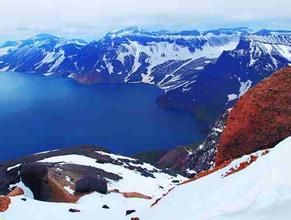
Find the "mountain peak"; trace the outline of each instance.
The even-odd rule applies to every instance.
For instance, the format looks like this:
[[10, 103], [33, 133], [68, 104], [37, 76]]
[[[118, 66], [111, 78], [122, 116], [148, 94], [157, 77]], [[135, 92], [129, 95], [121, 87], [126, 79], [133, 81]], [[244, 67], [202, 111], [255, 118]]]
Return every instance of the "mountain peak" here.
[[39, 40], [54, 39], [58, 39], [60, 38], [52, 34], [46, 33], [41, 33], [36, 35], [32, 38], [35, 40]]
[[205, 31], [204, 30], [203, 35], [206, 35], [210, 33], [217, 35], [226, 34], [226, 35], [230, 35], [234, 33], [235, 32], [241, 33], [244, 34], [248, 34], [252, 32], [252, 30], [247, 27], [238, 27], [234, 28], [221, 28], [210, 30]]
[[263, 36], [274, 35], [288, 35], [290, 34], [291, 36], [291, 31], [287, 30], [272, 30], [266, 29], [262, 29], [258, 31], [254, 34]]
[[118, 29], [111, 32], [109, 32], [109, 34], [114, 35], [120, 35], [135, 34], [141, 32], [146, 32], [138, 26], [129, 26], [127, 27]]

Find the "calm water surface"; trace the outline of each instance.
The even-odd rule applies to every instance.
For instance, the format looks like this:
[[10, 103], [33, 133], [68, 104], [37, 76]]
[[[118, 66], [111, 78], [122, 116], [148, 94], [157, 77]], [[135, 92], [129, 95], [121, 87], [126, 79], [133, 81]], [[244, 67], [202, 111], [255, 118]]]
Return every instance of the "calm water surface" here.
[[46, 77], [38, 75], [22, 73], [12, 73], [0, 73], [0, 161], [41, 151], [83, 144], [94, 144], [105, 147], [114, 152], [130, 155], [140, 151], [173, 147], [177, 145], [190, 143], [202, 140], [206, 136], [198, 131], [205, 129], [207, 125], [198, 120], [190, 113], [182, 111], [163, 109], [157, 105], [156, 98], [163, 92], [153, 86], [134, 84], [125, 84], [121, 85], [115, 84], [82, 85], [70, 79]]

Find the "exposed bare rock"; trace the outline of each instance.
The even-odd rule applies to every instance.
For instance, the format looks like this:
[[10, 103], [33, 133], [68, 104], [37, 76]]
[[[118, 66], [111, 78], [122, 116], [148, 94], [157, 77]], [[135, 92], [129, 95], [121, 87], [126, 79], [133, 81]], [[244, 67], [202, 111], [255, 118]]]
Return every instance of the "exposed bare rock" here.
[[184, 175], [190, 177], [195, 176], [196, 174], [214, 167], [215, 163], [215, 157], [217, 144], [221, 133], [223, 131], [225, 122], [229, 111], [226, 111], [216, 122], [210, 132], [206, 140], [199, 146], [195, 148], [185, 147], [179, 147], [171, 150], [167, 153], [158, 161], [157, 165], [163, 168], [167, 168], [173, 170], [181, 172]]
[[151, 200], [152, 198], [152, 197], [136, 192], [123, 192], [122, 195], [126, 198], [138, 198], [142, 199]]
[[107, 186], [107, 182], [103, 179], [98, 178], [94, 177], [85, 177], [81, 179], [77, 181], [76, 180], [76, 184], [75, 191], [81, 193], [88, 193], [93, 192], [95, 191], [103, 194], [107, 194], [108, 190]]
[[10, 198], [7, 196], [0, 196], [0, 212], [4, 212], [8, 209], [11, 202]]
[[224, 161], [236, 158], [264, 149], [271, 148], [285, 138], [291, 135], [291, 67], [287, 67], [287, 68], [280, 70], [251, 89], [241, 98], [230, 112], [226, 122], [226, 126], [220, 138], [216, 159], [216, 164], [220, 164]]
[[103, 205], [102, 208], [105, 209], [109, 209], [111, 208], [107, 205]]
[[[24, 164], [21, 170], [21, 177], [24, 184], [30, 188], [34, 194], [34, 198], [40, 200], [44, 201], [61, 202], [66, 202], [73, 203], [77, 201], [84, 194], [96, 191], [98, 192], [107, 193], [107, 184], [105, 180], [101, 178], [97, 178], [100, 174], [100, 170], [92, 167], [83, 166], [71, 164], [64, 164], [38, 163]], [[112, 178], [119, 179], [120, 177], [116, 175], [108, 173]], [[106, 176], [106, 171], [101, 172]]]
[[19, 196], [20, 195], [24, 195], [24, 192], [22, 188], [18, 187], [16, 187], [12, 188], [12, 189], [7, 195], [7, 196], [12, 197]]
[[81, 212], [79, 209], [75, 209], [71, 208], [70, 207], [69, 212], [76, 213]]
[[131, 214], [137, 211], [135, 210], [126, 210], [126, 216]]

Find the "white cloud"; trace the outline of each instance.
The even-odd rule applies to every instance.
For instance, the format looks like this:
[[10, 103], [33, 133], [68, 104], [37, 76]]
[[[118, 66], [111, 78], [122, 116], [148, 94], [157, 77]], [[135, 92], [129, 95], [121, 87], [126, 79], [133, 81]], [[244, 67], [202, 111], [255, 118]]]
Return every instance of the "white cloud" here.
[[246, 0], [242, 1], [228, 0], [0, 0], [0, 33], [4, 36], [20, 36], [32, 34], [39, 32], [54, 32], [58, 34], [94, 37], [121, 26], [136, 25], [140, 25], [146, 27], [200, 27], [217, 26], [264, 23], [266, 28], [268, 28], [268, 22], [272, 22], [272, 28], [277, 21], [278, 27], [285, 26], [291, 23], [291, 0]]

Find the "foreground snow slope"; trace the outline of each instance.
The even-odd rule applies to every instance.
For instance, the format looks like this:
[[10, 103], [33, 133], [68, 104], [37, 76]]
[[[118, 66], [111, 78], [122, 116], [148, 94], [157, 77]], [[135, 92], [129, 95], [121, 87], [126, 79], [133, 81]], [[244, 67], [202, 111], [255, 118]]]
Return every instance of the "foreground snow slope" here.
[[[178, 186], [158, 202], [156, 206], [150, 207], [154, 200], [134, 199], [128, 199], [117, 193], [112, 193], [105, 195], [94, 193], [83, 197], [75, 204], [71, 204], [40, 202], [32, 199], [29, 190], [25, 188], [27, 201], [21, 200], [22, 196], [12, 198], [12, 202], [10, 208], [5, 212], [0, 214], [0, 219], [11, 220], [18, 220], [23, 218], [33, 220], [53, 220], [112, 219], [116, 220], [129, 219], [133, 217], [138, 217], [142, 220], [191, 220], [195, 219], [200, 220], [238, 220], [242, 219], [255, 220], [283, 220], [291, 219], [291, 212], [290, 208], [291, 196], [291, 176], [290, 172], [291, 162], [289, 158], [291, 153], [291, 136], [277, 145], [274, 149], [270, 150], [259, 151], [251, 155], [246, 155], [239, 159], [233, 161], [224, 168], [207, 176], [186, 184]], [[90, 160], [77, 160], [72, 155], [71, 159], [64, 157], [54, 157], [41, 162], [58, 162], [62, 161], [79, 163], [82, 161], [90, 166]], [[232, 170], [237, 170], [242, 163], [248, 163], [255, 160], [252, 158], [259, 158], [246, 168], [240, 171], [230, 174]], [[142, 183], [136, 182], [139, 187], [144, 188], [148, 187], [146, 180]], [[136, 212], [126, 217], [125, 212], [132, 209], [136, 210]], [[80, 213], [72, 213], [67, 211], [71, 208], [79, 209]], [[111, 209], [103, 209], [102, 205], [108, 205]]]
[[[153, 201], [160, 197], [170, 189], [174, 187], [180, 182], [187, 179], [179, 175], [172, 175], [147, 163], [131, 158], [104, 152], [96, 148], [84, 149], [73, 149], [66, 152], [64, 151], [44, 152], [33, 155], [29, 160], [17, 161], [17, 163], [6, 167], [7, 172], [14, 171], [20, 173], [22, 172], [21, 166], [25, 166], [25, 163], [47, 164], [48, 170], [54, 163], [58, 164], [58, 171], [65, 175], [68, 170], [65, 166], [74, 165], [99, 169], [100, 176], [104, 172], [110, 175], [103, 175], [108, 185], [109, 194], [92, 193], [81, 198], [76, 204], [66, 203], [59, 203], [38, 201], [33, 199], [33, 195], [30, 189], [23, 184], [24, 178], [17, 184], [10, 185], [10, 187], [17, 186], [21, 187], [25, 192], [24, 196], [11, 197], [11, 204], [8, 210], [2, 214], [0, 211], [0, 220], [21, 220], [23, 215], [26, 219], [35, 220], [45, 220], [104, 219], [130, 219], [134, 214], [126, 217], [126, 210], [143, 210], [149, 208]], [[74, 195], [75, 191], [72, 181], [72, 176], [66, 176], [66, 181], [63, 181], [64, 188], [69, 194]], [[145, 196], [152, 197], [152, 199], [140, 198], [127, 198], [121, 193], [129, 193], [129, 197], [133, 196]], [[78, 209], [81, 213], [71, 213], [68, 209]], [[121, 178], [113, 179], [111, 175], [117, 175]], [[110, 209], [102, 208], [105, 204]], [[40, 178], [38, 175], [31, 178]]]
[[291, 175], [290, 171], [291, 163], [290, 157], [291, 151], [291, 136], [280, 143], [266, 155], [261, 157], [255, 162], [245, 169], [241, 171], [225, 177], [223, 177], [228, 170], [238, 164], [244, 157], [238, 160], [234, 161], [226, 167], [204, 178], [199, 179], [191, 183], [180, 186], [173, 190], [168, 196], [163, 199], [154, 207], [140, 215], [141, 219], [159, 220], [161, 219], [174, 220], [179, 219], [188, 220], [199, 219], [197, 220], [216, 219], [214, 220], [223, 219], [251, 219], [278, 220], [291, 219]]

